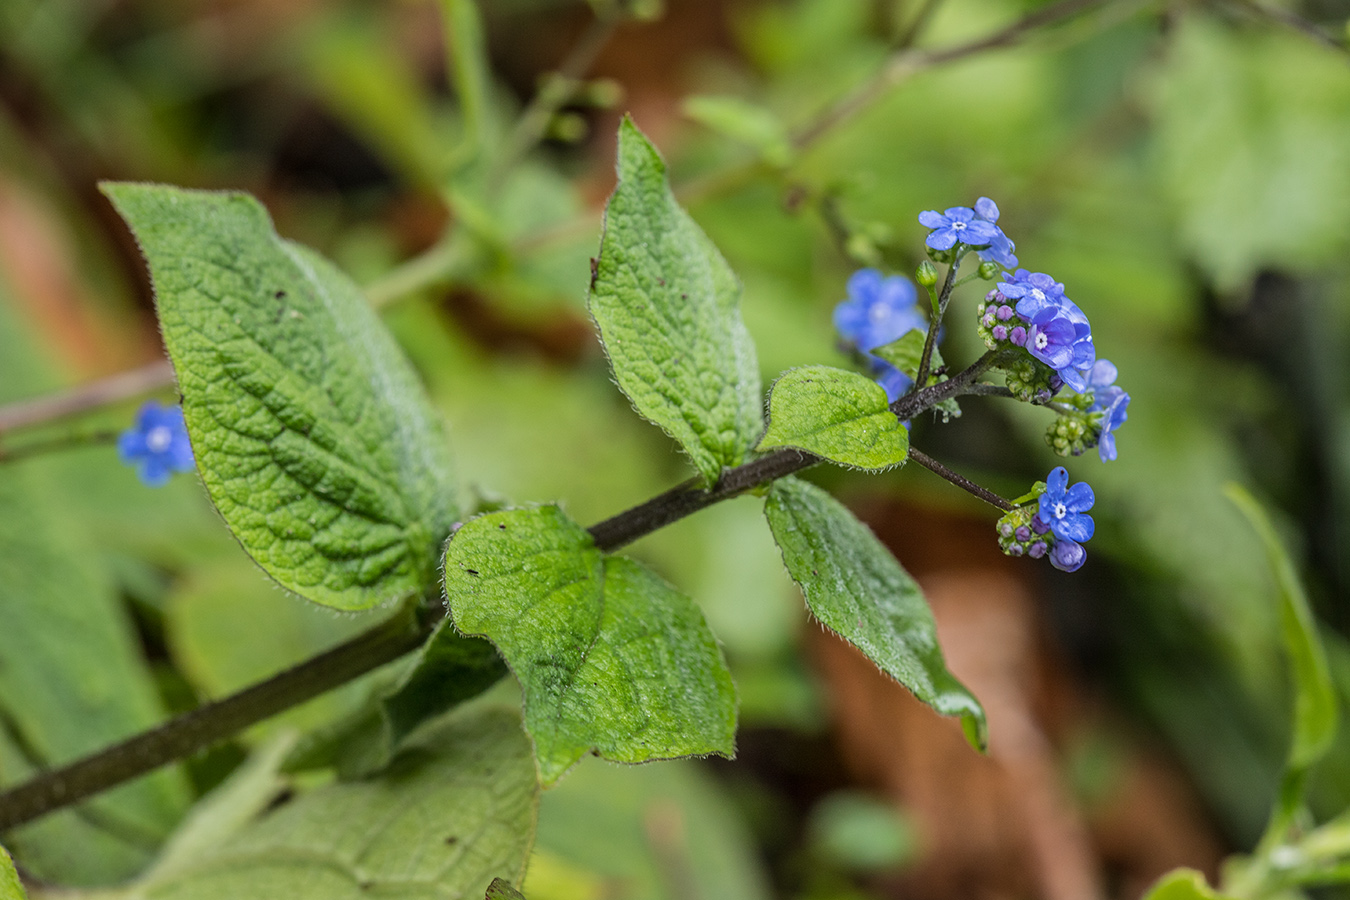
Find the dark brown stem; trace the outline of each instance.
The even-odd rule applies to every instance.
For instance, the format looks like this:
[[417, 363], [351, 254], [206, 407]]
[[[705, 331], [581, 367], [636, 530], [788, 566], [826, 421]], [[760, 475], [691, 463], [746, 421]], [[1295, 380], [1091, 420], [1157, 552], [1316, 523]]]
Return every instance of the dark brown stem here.
[[998, 495], [967, 479], [911, 445], [907, 457], [955, 485], [962, 488], [976, 497], [1005, 512], [1009, 512], [1017, 508], [1016, 505]]
[[114, 403], [175, 385], [172, 366], [166, 360], [157, 362], [55, 395], [11, 404], [0, 409], [0, 435], [19, 428], [42, 424], [70, 417]]
[[[939, 330], [955, 284], [956, 275], [963, 258], [963, 254], [956, 256], [950, 264], [938, 300], [938, 305], [928, 329], [914, 385], [914, 390], [926, 385], [930, 370], [932, 354], [935, 346], [937, 334]], [[962, 249], [961, 244], [953, 248], [960, 254]]]
[[242, 691], [179, 716], [151, 730], [58, 769], [49, 771], [0, 795], [0, 833], [142, 775], [209, 746], [267, 718], [350, 681], [413, 650], [424, 641], [432, 626], [416, 622], [406, 611], [339, 646]]

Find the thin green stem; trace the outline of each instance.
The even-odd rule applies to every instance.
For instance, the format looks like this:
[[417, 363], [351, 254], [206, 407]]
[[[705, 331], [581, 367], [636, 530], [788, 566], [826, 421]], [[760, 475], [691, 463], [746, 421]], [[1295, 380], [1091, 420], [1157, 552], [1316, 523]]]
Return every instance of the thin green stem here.
[[932, 355], [938, 333], [955, 285], [955, 279], [965, 254], [963, 245], [958, 244], [954, 249], [956, 256], [949, 265], [942, 289], [938, 297], [934, 316], [929, 325], [913, 389], [917, 390], [926, 385], [930, 370]]
[[48, 453], [90, 446], [116, 443], [119, 435], [118, 431], [101, 430], [92, 432], [66, 434], [36, 441], [32, 441], [13, 447], [0, 446], [0, 464], [12, 463]]

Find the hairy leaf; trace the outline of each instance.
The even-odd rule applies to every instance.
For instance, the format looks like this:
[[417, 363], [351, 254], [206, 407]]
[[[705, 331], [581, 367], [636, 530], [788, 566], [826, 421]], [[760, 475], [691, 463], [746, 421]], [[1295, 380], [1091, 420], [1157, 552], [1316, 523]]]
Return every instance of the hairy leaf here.
[[736, 718], [734, 688], [719, 649], [695, 605], [638, 563], [597, 551], [588, 533], [554, 505], [492, 513], [473, 520], [460, 529], [449, 544], [445, 568], [446, 593], [455, 624], [465, 633], [486, 636], [498, 647], [520, 682], [524, 693], [525, 725], [533, 738], [540, 779], [547, 787], [592, 748], [608, 759], [627, 763], [707, 753], [732, 754]]
[[26, 896], [9, 853], [2, 847], [0, 847], [0, 900], [26, 900]]
[[788, 371], [775, 382], [770, 393], [770, 423], [757, 449], [763, 450], [785, 446], [798, 448], [843, 465], [877, 471], [904, 463], [908, 453], [909, 433], [889, 407], [885, 389], [863, 375], [827, 366], [808, 366]]
[[538, 791], [526, 741], [515, 713], [492, 708], [457, 715], [409, 745], [384, 774], [364, 781], [330, 784], [277, 806], [191, 859], [181, 859], [120, 894], [121, 900], [350, 900], [373, 896], [398, 900], [478, 900], [496, 876], [518, 881], [522, 878], [535, 826]]
[[789, 572], [801, 587], [811, 611], [822, 623], [858, 648], [885, 672], [907, 687], [916, 697], [943, 715], [960, 716], [968, 739], [981, 750], [987, 745], [987, 729], [983, 709], [973, 695], [947, 670], [937, 638], [933, 617], [917, 584], [865, 525], [823, 489], [791, 477], [777, 481], [770, 490], [765, 512]]
[[497, 878], [492, 881], [485, 894], [485, 900], [527, 900], [523, 895], [503, 879]]
[[311, 250], [278, 238], [264, 209], [247, 195], [190, 191], [144, 184], [107, 184], [104, 189], [134, 231], [149, 262], [164, 339], [178, 375], [186, 419], [201, 475], [216, 506], [245, 549], [281, 585], [319, 603], [345, 609], [361, 609], [434, 588], [437, 553], [458, 513], [446, 446], [436, 415], [397, 346], [349, 279]]
[[739, 464], [762, 430], [761, 387], [754, 346], [739, 313], [740, 284], [717, 249], [674, 199], [661, 156], [627, 117], [620, 127], [618, 143], [618, 184], [606, 208], [604, 233], [588, 302], [619, 385], [641, 415], [666, 430], [683, 447], [707, 482], [714, 482], [722, 468]]

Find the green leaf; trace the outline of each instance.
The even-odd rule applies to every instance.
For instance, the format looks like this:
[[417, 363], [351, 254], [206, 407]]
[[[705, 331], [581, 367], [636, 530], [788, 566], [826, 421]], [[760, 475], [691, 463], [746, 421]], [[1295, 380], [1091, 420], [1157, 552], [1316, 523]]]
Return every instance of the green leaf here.
[[836, 368], [816, 365], [793, 369], [781, 376], [771, 388], [769, 404], [769, 426], [757, 449], [765, 450], [777, 447], [794, 447], [843, 465], [878, 471], [904, 463], [908, 453], [909, 433], [890, 409], [885, 390], [866, 376]]
[[1143, 898], [1143, 900], [1225, 900], [1224, 896], [1216, 892], [1209, 887], [1202, 873], [1192, 869], [1182, 868], [1173, 871], [1162, 877]]
[[198, 466], [212, 500], [244, 548], [281, 585], [316, 602], [343, 609], [361, 609], [434, 589], [438, 552], [458, 514], [446, 444], [437, 418], [409, 365], [356, 286], [313, 251], [278, 238], [264, 209], [249, 195], [190, 191], [145, 184], [107, 184], [103, 188], [135, 233], [149, 262], [164, 339], [175, 367]]
[[524, 691], [525, 724], [532, 737], [541, 781], [548, 786], [592, 748], [607, 759], [631, 763], [689, 755], [733, 752], [736, 714], [734, 688], [719, 650], [697, 607], [651, 572], [629, 559], [601, 554], [587, 532], [554, 505], [486, 514], [465, 524], [449, 543], [445, 567], [445, 587], [454, 622], [465, 633], [489, 637], [505, 657]]
[[488, 641], [460, 636], [446, 619], [442, 621], [399, 677], [382, 690], [376, 690], [366, 705], [307, 738], [285, 763], [288, 770], [296, 771], [333, 765], [342, 778], [361, 777], [385, 768], [397, 752], [403, 741], [418, 725], [486, 691], [508, 673], [504, 662]]
[[0, 900], [26, 900], [26, 895], [10, 856], [4, 847], [0, 847]]
[[[0, 785], [8, 787], [54, 765], [69, 762], [159, 723], [166, 713], [126, 609], [100, 553], [66, 509], [67, 494], [57, 482], [61, 460], [34, 460], [20, 464], [0, 465], [0, 607], [4, 618], [0, 638]], [[87, 885], [122, 881], [142, 868], [189, 803], [189, 789], [180, 769], [172, 767], [6, 833], [5, 842], [27, 872], [44, 881]], [[0, 404], [36, 395], [50, 385], [34, 340], [13, 315], [4, 284], [0, 284]]]
[[766, 505], [766, 515], [790, 574], [802, 589], [811, 611], [823, 624], [862, 651], [879, 668], [909, 689], [917, 698], [943, 715], [960, 716], [968, 740], [981, 751], [987, 746], [987, 727], [983, 710], [976, 698], [947, 670], [937, 638], [934, 620], [917, 584], [864, 524], [823, 489], [790, 476], [773, 483]]
[[[916, 379], [926, 337], [926, 333], [917, 329], [912, 329], [897, 340], [873, 349], [868, 352], [895, 366], [912, 380]], [[960, 417], [961, 411], [956, 399], [952, 398], [943, 401], [935, 406], [948, 417]], [[932, 350], [930, 361], [930, 372], [941, 368], [945, 364], [936, 343]], [[932, 375], [928, 380], [928, 385], [944, 382], [949, 378], [945, 375]]]
[[767, 108], [738, 97], [704, 95], [690, 97], [685, 100], [682, 111], [688, 118], [719, 134], [755, 149], [767, 165], [780, 168], [791, 163], [793, 152], [787, 128], [779, 117]]
[[272, 807], [218, 844], [162, 872], [156, 872], [121, 895], [124, 900], [353, 900], [371, 895], [396, 900], [477, 900], [495, 876], [517, 882], [522, 878], [535, 826], [538, 792], [528, 747], [515, 712], [492, 708], [457, 714], [409, 745], [385, 774], [367, 780], [331, 784]]
[[627, 117], [618, 131], [618, 184], [607, 205], [602, 241], [588, 302], [619, 385], [641, 415], [666, 430], [683, 447], [707, 482], [714, 483], [723, 467], [738, 465], [763, 430], [761, 388], [754, 346], [739, 312], [740, 284], [715, 246], [679, 205], [669, 187], [664, 160]]
[[1280, 615], [1284, 645], [1292, 668], [1295, 691], [1294, 732], [1288, 758], [1289, 768], [1306, 769], [1323, 757], [1334, 740], [1338, 719], [1336, 694], [1315, 619], [1294, 566], [1266, 513], [1250, 493], [1236, 483], [1226, 485], [1226, 494], [1248, 520], [1264, 545], [1280, 596]]

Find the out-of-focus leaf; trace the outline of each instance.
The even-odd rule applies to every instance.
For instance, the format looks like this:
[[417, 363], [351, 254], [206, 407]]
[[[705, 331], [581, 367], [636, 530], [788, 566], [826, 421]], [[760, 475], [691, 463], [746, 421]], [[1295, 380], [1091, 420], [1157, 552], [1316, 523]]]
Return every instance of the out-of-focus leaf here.
[[757, 449], [764, 450], [779, 447], [794, 447], [843, 465], [874, 471], [880, 471], [903, 463], [908, 456], [909, 432], [890, 409], [885, 389], [861, 374], [826, 366], [807, 366], [788, 371], [773, 384], [770, 395], [768, 428]]
[[739, 464], [762, 431], [762, 402], [755, 348], [738, 310], [739, 283], [718, 250], [676, 201], [668, 182], [665, 162], [629, 118], [624, 119], [619, 131], [618, 184], [606, 207], [605, 230], [588, 302], [619, 385], [642, 415], [674, 436], [708, 483], [715, 482], [722, 468]]
[[865, 872], [897, 868], [918, 852], [918, 838], [911, 824], [890, 804], [862, 793], [842, 791], [824, 797], [811, 812], [810, 831], [815, 847], [824, 857], [835, 864], [851, 870]]
[[[868, 352], [886, 361], [908, 376], [912, 381], [917, 378], [924, 345], [926, 341], [926, 333], [916, 329], [912, 329], [897, 340], [873, 349]], [[945, 365], [940, 349], [935, 344], [931, 352], [928, 385], [948, 380], [945, 374], [940, 376], [931, 374]], [[961, 411], [955, 398], [948, 398], [935, 406], [947, 417], [960, 417]]]
[[1232, 482], [1225, 492], [1258, 533], [1265, 548], [1280, 597], [1280, 616], [1284, 643], [1291, 667], [1295, 692], [1293, 734], [1288, 757], [1286, 779], [1298, 782], [1295, 797], [1282, 790], [1282, 804], [1302, 804], [1302, 775], [1326, 753], [1334, 739], [1338, 721], [1337, 697], [1315, 620], [1295, 568], [1264, 509], [1244, 488]]
[[1158, 155], [1164, 184], [1176, 210], [1180, 234], [1188, 250], [1222, 289], [1237, 289], [1262, 268], [1286, 269], [1328, 262], [1350, 250], [1350, 74], [1341, 55], [1280, 29], [1238, 30], [1192, 14], [1180, 22], [1152, 90]]
[[[82, 541], [79, 525], [65, 518], [61, 493], [33, 463], [0, 466], [0, 605], [6, 625], [0, 629], [0, 706], [6, 725], [0, 732], [0, 782], [8, 786], [35, 774], [39, 768], [68, 762], [160, 722], [165, 713], [129, 620], [96, 553]], [[187, 805], [187, 788], [179, 770], [156, 773], [80, 805], [8, 832], [5, 842], [25, 868], [39, 878], [86, 886], [127, 878], [142, 867]], [[45, 382], [43, 361], [31, 349], [29, 336], [19, 325], [0, 285], [0, 403], [33, 395]]]
[[1225, 900], [1225, 898], [1209, 887], [1202, 873], [1192, 869], [1178, 869], [1166, 875], [1150, 889], [1142, 900]]
[[445, 568], [445, 591], [455, 625], [467, 634], [486, 636], [497, 646], [519, 680], [524, 693], [525, 723], [534, 741], [540, 780], [548, 787], [592, 748], [607, 759], [629, 762], [733, 751], [736, 715], [734, 687], [715, 641], [695, 605], [637, 562], [597, 551], [588, 533], [554, 506], [491, 512], [460, 527], [448, 547]]
[[[631, 900], [765, 900], [772, 895], [753, 843], [735, 807], [695, 762], [670, 762], [652, 766], [622, 767], [586, 761], [542, 797], [536, 857], [549, 865], [531, 866], [522, 890], [530, 900], [564, 900], [564, 886], [593, 889], [586, 897]], [[569, 879], [555, 877], [564, 865], [573, 873]], [[594, 879], [585, 883], [580, 874], [587, 873]]]
[[315, 252], [278, 238], [262, 205], [247, 195], [187, 191], [154, 185], [108, 184], [103, 188], [134, 231], [149, 261], [164, 338], [178, 375], [187, 423], [201, 475], [215, 504], [246, 550], [283, 586], [317, 602], [344, 609], [362, 609], [434, 589], [438, 551], [459, 511], [447, 447], [437, 418], [407, 362], [354, 284]]
[[917, 584], [865, 525], [823, 489], [790, 476], [774, 483], [764, 509], [790, 574], [802, 589], [809, 607], [822, 623], [866, 654], [880, 669], [910, 690], [917, 698], [943, 715], [959, 716], [970, 744], [983, 751], [988, 740], [984, 711], [974, 696], [947, 670], [937, 639], [933, 616]]
[[718, 96], [705, 95], [686, 98], [683, 109], [686, 116], [711, 130], [756, 150], [767, 164], [777, 167], [784, 167], [791, 161], [792, 150], [786, 126], [773, 112], [766, 108], [735, 96]]
[[329, 784], [271, 808], [220, 842], [114, 895], [124, 900], [345, 900], [374, 895], [399, 900], [477, 900], [495, 876], [518, 882], [523, 873], [536, 822], [538, 789], [527, 743], [515, 712], [489, 708], [459, 713], [408, 745], [388, 771], [366, 781]]

